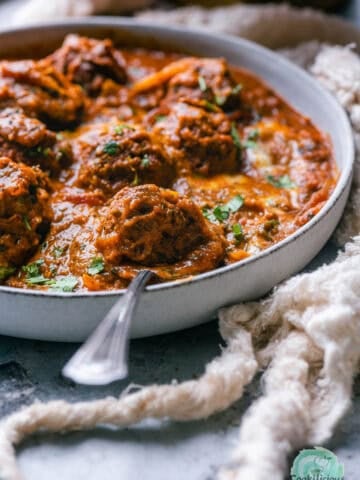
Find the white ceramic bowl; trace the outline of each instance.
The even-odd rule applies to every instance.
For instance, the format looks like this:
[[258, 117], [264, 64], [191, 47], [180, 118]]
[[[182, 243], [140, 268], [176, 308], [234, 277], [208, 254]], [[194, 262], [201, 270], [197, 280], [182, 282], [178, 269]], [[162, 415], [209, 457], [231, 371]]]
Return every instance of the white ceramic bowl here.
[[[265, 80], [293, 106], [312, 119], [319, 128], [330, 134], [334, 148], [336, 161], [341, 174], [335, 190], [320, 213], [290, 237], [257, 255], [237, 263], [203, 274], [182, 282], [171, 282], [149, 287], [142, 297], [132, 329], [132, 337], [147, 336], [189, 327], [208, 320], [215, 315], [218, 307], [256, 298], [265, 294], [275, 285], [303, 268], [319, 251], [332, 233], [340, 218], [347, 200], [351, 182], [354, 154], [352, 133], [346, 115], [336, 100], [303, 71], [278, 55], [253, 43], [232, 37], [182, 29], [142, 24], [125, 19], [92, 18], [1, 32], [0, 37], [0, 57], [43, 55], [58, 47], [67, 33], [76, 32], [84, 35], [113, 38], [119, 45], [157, 47], [205, 56], [224, 56], [233, 64], [247, 68]], [[62, 294], [16, 289], [3, 286], [0, 290], [0, 334], [56, 341], [79, 341], [84, 339], [102, 318], [122, 292], [107, 292]]]

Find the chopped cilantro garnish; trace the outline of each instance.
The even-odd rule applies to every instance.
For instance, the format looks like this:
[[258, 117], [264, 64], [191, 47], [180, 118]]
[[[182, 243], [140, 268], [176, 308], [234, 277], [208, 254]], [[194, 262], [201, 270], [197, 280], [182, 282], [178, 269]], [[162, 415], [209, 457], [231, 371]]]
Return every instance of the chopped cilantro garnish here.
[[247, 138], [250, 141], [254, 141], [258, 140], [260, 133], [258, 129], [256, 128], [255, 128], [248, 133]]
[[212, 209], [208, 207], [203, 207], [202, 210], [202, 212], [205, 218], [212, 223], [216, 223], [216, 217], [215, 217]]
[[120, 134], [120, 135], [126, 130], [130, 130], [134, 131], [136, 129], [132, 126], [124, 123], [116, 126], [114, 128], [115, 133]]
[[225, 96], [223, 96], [215, 95], [214, 100], [215, 98], [215, 102], [218, 106], [222, 107], [225, 103], [227, 101], [227, 97]]
[[38, 260], [22, 267], [22, 269], [26, 275], [26, 282], [30, 284], [49, 285], [53, 284], [53, 280], [45, 277], [41, 272], [41, 266], [43, 265], [44, 261], [45, 260], [40, 259]]
[[104, 261], [102, 257], [94, 257], [91, 262], [87, 270], [87, 273], [92, 276], [102, 273], [104, 271], [105, 267]]
[[27, 155], [31, 157], [43, 156], [47, 156], [51, 153], [51, 149], [49, 147], [37, 146], [38, 147], [33, 147], [28, 149], [27, 151]]
[[155, 120], [156, 122], [160, 122], [166, 119], [167, 117], [167, 115], [156, 115]]
[[239, 195], [236, 195], [235, 197], [228, 202], [225, 206], [226, 207], [232, 212], [236, 212], [237, 211], [242, 207], [244, 203], [244, 199], [243, 196]]
[[242, 84], [238, 84], [231, 90], [230, 94], [221, 96], [222, 95], [215, 95], [215, 102], [218, 106], [222, 107], [226, 102], [230, 96], [231, 95], [238, 95], [242, 88]]
[[217, 107], [217, 106], [210, 102], [206, 100], [204, 101], [205, 107], [206, 109], [212, 112], [217, 112], [219, 111]]
[[236, 147], [240, 150], [242, 149], [242, 144], [237, 128], [235, 123], [233, 122], [231, 126], [231, 135], [233, 140]]
[[239, 94], [243, 87], [243, 85], [239, 83], [233, 88], [231, 93], [234, 95], [235, 95]]
[[7, 266], [0, 266], [0, 281], [4, 280], [15, 272], [17, 270], [13, 267]]
[[52, 282], [51, 288], [52, 290], [66, 292], [72, 292], [78, 284], [78, 280], [76, 277], [72, 276], [68, 276], [64, 277], [61, 277]]
[[27, 215], [24, 215], [23, 218], [23, 222], [27, 230], [31, 231], [32, 229]]
[[148, 167], [150, 163], [150, 159], [148, 155], [149, 154], [144, 154], [144, 155], [141, 161], [141, 167], [145, 167], [144, 168]]
[[139, 185], [139, 176], [137, 171], [134, 171], [134, 178], [131, 184], [132, 186], [136, 186]]
[[296, 185], [295, 184], [288, 175], [285, 175], [277, 177], [270, 175], [268, 176], [267, 177], [267, 181], [271, 184], [277, 188], [281, 188], [290, 189], [295, 187]]
[[208, 88], [205, 78], [203, 76], [199, 76], [198, 81], [199, 87], [202, 92], [206, 92]]
[[62, 256], [66, 249], [67, 248], [63, 247], [55, 246], [53, 250], [53, 256], [56, 258], [58, 258]]
[[119, 150], [119, 145], [114, 141], [110, 141], [104, 145], [103, 151], [108, 155], [113, 156], [117, 154]]
[[244, 236], [244, 234], [242, 226], [238, 223], [232, 225], [232, 232], [236, 240], [239, 241], [243, 240]]
[[279, 221], [278, 219], [270, 219], [264, 223], [264, 230], [266, 231], [270, 231], [278, 227], [280, 222]]
[[259, 136], [259, 130], [257, 129], [253, 129], [248, 133], [247, 138], [243, 144], [244, 147], [249, 148], [255, 148], [257, 145], [256, 141], [258, 140]]
[[44, 262], [43, 258], [22, 267], [23, 272], [25, 272], [26, 276], [27, 279], [40, 276], [41, 274], [41, 266], [42, 266]]
[[54, 282], [54, 280], [47, 278], [44, 275], [40, 274], [40, 275], [28, 277], [27, 276], [26, 281], [28, 284], [41, 285], [52, 285]]
[[226, 207], [226, 205], [219, 205], [214, 208], [213, 213], [216, 219], [221, 223], [228, 219], [229, 215], [230, 215], [229, 208]]
[[222, 223], [229, 218], [230, 214], [235, 212], [239, 210], [242, 206], [244, 202], [244, 198], [240, 195], [236, 195], [234, 198], [224, 205], [218, 205], [212, 210], [208, 207], [204, 207], [202, 211], [206, 219], [213, 223], [219, 222]]

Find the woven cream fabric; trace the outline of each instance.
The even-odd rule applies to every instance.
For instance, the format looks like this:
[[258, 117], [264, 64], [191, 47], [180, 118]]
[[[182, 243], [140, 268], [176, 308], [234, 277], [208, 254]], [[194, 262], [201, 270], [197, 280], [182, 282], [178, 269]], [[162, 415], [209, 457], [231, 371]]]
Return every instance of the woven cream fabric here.
[[220, 331], [227, 344], [222, 354], [208, 365], [201, 379], [177, 384], [145, 387], [138, 392], [98, 401], [72, 404], [61, 401], [32, 405], [2, 421], [0, 425], [0, 480], [23, 480], [16, 462], [14, 447], [26, 437], [40, 430], [59, 432], [90, 429], [98, 424], [129, 425], [147, 417], [167, 417], [183, 421], [204, 418], [226, 408], [241, 397], [246, 386], [258, 371], [263, 371], [263, 395], [252, 405], [241, 423], [238, 442], [234, 449], [231, 461], [217, 473], [220, 480], [281, 480], [288, 477], [287, 459], [290, 453], [306, 445], [319, 445], [330, 438], [338, 422], [350, 407], [353, 378], [359, 372], [360, 354], [360, 63], [360, 59], [352, 48], [329, 45], [336, 44], [359, 43], [360, 35], [355, 29], [342, 21], [319, 14], [313, 15], [284, 6], [250, 7], [235, 6], [211, 11], [194, 8], [181, 9], [174, 12], [148, 12], [141, 15], [142, 20], [177, 23], [240, 34], [276, 48], [307, 69], [337, 97], [348, 113], [352, 124], [357, 147], [357, 155], [353, 188], [344, 218], [335, 236], [344, 248], [333, 263], [322, 267], [314, 272], [295, 276], [275, 289], [271, 296], [262, 301], [231, 307], [220, 312]]

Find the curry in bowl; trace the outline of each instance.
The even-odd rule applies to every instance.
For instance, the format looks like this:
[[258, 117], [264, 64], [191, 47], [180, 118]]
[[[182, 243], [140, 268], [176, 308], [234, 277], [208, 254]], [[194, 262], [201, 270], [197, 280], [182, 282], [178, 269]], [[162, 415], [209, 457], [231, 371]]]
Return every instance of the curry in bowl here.
[[338, 175], [329, 138], [315, 127], [310, 120], [293, 109], [269, 87], [248, 71], [230, 66], [224, 59], [188, 57], [162, 51], [115, 48], [111, 41], [69, 35], [60, 48], [47, 57], [39, 60], [3, 61], [0, 65], [0, 281], [7, 286], [69, 292], [107, 290], [126, 287], [139, 270], [146, 268], [155, 271], [157, 281], [184, 279], [251, 256], [288, 237], [318, 213], [334, 189]]

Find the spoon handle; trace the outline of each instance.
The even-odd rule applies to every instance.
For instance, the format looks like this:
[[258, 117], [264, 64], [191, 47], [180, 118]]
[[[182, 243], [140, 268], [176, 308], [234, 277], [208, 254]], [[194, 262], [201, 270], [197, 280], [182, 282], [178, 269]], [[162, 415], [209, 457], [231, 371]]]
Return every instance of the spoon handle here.
[[62, 372], [64, 376], [72, 380], [77, 383], [87, 385], [104, 385], [125, 378], [128, 373], [128, 345], [130, 327], [132, 318], [141, 294], [150, 278], [153, 274], [151, 271], [145, 270], [138, 273], [131, 283], [123, 296], [118, 300], [95, 330], [64, 367]]

